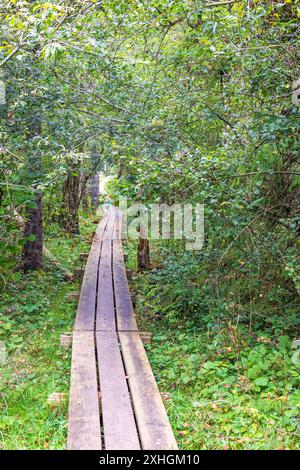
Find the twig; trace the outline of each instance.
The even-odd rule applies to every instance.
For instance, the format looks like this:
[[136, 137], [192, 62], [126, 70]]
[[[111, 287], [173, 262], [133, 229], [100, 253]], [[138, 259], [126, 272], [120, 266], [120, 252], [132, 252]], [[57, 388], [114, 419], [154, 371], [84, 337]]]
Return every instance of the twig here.
[[1, 67], [7, 63], [19, 50], [20, 48], [20, 46], [18, 46], [5, 58], [4, 58], [0, 64], [0, 68]]
[[231, 175], [224, 178], [225, 179], [239, 178], [257, 175], [257, 174], [262, 175], [267, 175], [271, 176], [275, 174], [277, 174], [284, 175], [282, 174], [295, 175], [300, 176], [300, 172], [286, 171], [275, 171], [271, 172], [251, 172], [243, 174]]
[[173, 24], [168, 26], [165, 30], [163, 34], [157, 50], [155, 54], [155, 58], [156, 60], [154, 68], [154, 72], [152, 81], [149, 92], [143, 104], [142, 111], [144, 111], [152, 93], [155, 82], [156, 82], [159, 57], [165, 38], [173, 25]]
[[96, 6], [102, 3], [102, 1], [100, 1], [96, 3], [91, 3], [86, 6], [86, 7], [81, 9], [75, 13], [72, 14], [68, 13], [67, 12], [55, 28], [54, 31], [55, 32], [62, 26], [65, 21], [75, 17], [75, 20], [73, 20], [72, 25], [77, 18], [77, 17], [81, 15], [89, 9], [94, 6]]
[[123, 124], [129, 124], [127, 121], [111, 117], [107, 118], [97, 113], [86, 110], [80, 109], [78, 109], [78, 111], [92, 116], [100, 118], [106, 121], [107, 122], [112, 122], [112, 121]]
[[[223, 179], [227, 180], [228, 179], [240, 178], [245, 177], [257, 175], [267, 175], [271, 176], [275, 174], [284, 174], [300, 176], [300, 172], [284, 171], [274, 171], [272, 172], [251, 172], [243, 174], [236, 175], [232, 175], [225, 177], [216, 178], [217, 181]], [[199, 181], [196, 181], [191, 185], [187, 187], [184, 191], [185, 194], [187, 192], [199, 183]]]
[[24, 35], [24, 30], [21, 34], [20, 39], [18, 46], [16, 46], [14, 50], [5, 58], [4, 58], [0, 64], [0, 68], [8, 62], [20, 49], [24, 43], [23, 41]]
[[9, 183], [6, 183], [0, 182], [0, 186], [10, 187], [11, 188], [16, 190], [16, 191], [33, 192], [31, 193], [40, 192], [40, 190], [35, 189], [31, 187], [28, 187], [21, 185]]
[[230, 5], [235, 3], [239, 3], [243, 0], [227, 0], [229, 1], [215, 2], [207, 2], [205, 3], [205, 7], [210, 7], [226, 5]]
[[94, 96], [101, 101], [110, 106], [118, 110], [132, 115], [133, 113], [129, 110], [113, 103], [112, 103], [106, 99], [99, 95], [94, 93]]

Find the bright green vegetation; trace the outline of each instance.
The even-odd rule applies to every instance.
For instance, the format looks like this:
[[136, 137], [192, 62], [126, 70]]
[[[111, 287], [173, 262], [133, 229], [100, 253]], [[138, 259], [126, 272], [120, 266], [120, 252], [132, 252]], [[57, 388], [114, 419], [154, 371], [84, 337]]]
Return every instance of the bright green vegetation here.
[[149, 352], [151, 364], [157, 376], [160, 389], [165, 399], [170, 418], [181, 448], [186, 449], [299, 449], [299, 371], [291, 361], [291, 350], [289, 338], [285, 336], [280, 337], [278, 342], [267, 336], [258, 334], [256, 338], [250, 337], [241, 327], [221, 330], [210, 336], [203, 329], [184, 324], [171, 328], [168, 323], [159, 327], [153, 338], [153, 344]]
[[[38, 271], [27, 274], [16, 273], [6, 287], [0, 310], [0, 336], [1, 346], [6, 348], [7, 360], [0, 368], [0, 396], [1, 400], [0, 423], [0, 445], [2, 449], [60, 449], [66, 447], [67, 415], [70, 369], [70, 351], [60, 347], [60, 335], [64, 332], [72, 331], [76, 308], [76, 302], [67, 302], [67, 293], [73, 290], [78, 292], [78, 284], [65, 280], [60, 270], [47, 262], [44, 271]], [[78, 265], [79, 252], [88, 251], [90, 244], [86, 236], [93, 230], [94, 225], [82, 220], [82, 235], [71, 238], [54, 226], [47, 235], [47, 245], [53, 255], [57, 255], [62, 264], [71, 270]], [[65, 393], [67, 398], [59, 406], [51, 407], [47, 402], [49, 395], [54, 392]]]
[[[234, 293], [230, 289], [246, 289], [242, 283], [227, 285], [228, 299], [216, 299], [208, 284], [203, 266], [190, 256], [188, 264], [185, 256], [175, 262], [174, 256], [165, 257], [157, 245], [153, 255], [153, 261], [160, 259], [160, 269], [154, 269], [149, 273], [135, 275], [132, 285], [136, 297], [138, 320], [141, 329], [153, 331], [153, 339], [148, 354], [168, 411], [172, 425], [181, 448], [186, 449], [299, 449], [299, 428], [300, 386], [299, 369], [289, 335], [292, 326], [285, 317], [270, 315], [270, 326], [264, 329], [258, 320], [263, 311], [265, 321], [267, 316], [266, 303], [251, 306], [255, 322], [251, 329], [245, 323], [245, 317], [238, 318], [237, 304], [233, 313], [230, 298]], [[135, 248], [131, 243], [129, 247], [129, 266], [133, 269]], [[289, 318], [294, 318], [297, 310], [291, 306], [290, 311], [285, 308]], [[219, 312], [218, 323], [212, 321], [216, 316], [214, 309]], [[273, 302], [283, 301], [278, 293]], [[243, 308], [251, 308], [249, 301]]]
[[15, 289], [9, 289], [1, 307], [1, 321], [0, 325], [1, 337], [5, 337], [5, 342], [9, 355], [8, 363], [1, 367], [0, 371], [1, 383], [1, 416], [0, 421], [1, 449], [37, 449], [60, 448], [64, 447], [66, 431], [66, 403], [53, 410], [46, 402], [50, 394], [57, 391], [68, 393], [70, 361], [69, 353], [59, 346], [60, 334], [71, 329], [74, 312], [74, 305], [67, 303], [65, 296], [70, 287], [59, 274], [49, 269], [45, 272], [36, 272], [26, 276], [26, 279], [18, 278], [15, 283]]

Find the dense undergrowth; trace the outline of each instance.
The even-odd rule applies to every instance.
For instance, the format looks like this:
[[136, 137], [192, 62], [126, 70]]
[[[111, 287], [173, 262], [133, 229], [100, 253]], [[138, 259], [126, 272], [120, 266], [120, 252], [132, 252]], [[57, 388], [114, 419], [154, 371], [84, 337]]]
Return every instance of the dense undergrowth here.
[[[257, 304], [249, 297], [240, 298], [240, 306], [231, 304], [246, 290], [244, 281], [233, 278], [220, 280], [217, 291], [214, 279], [210, 279], [204, 255], [201, 260], [187, 252], [179, 254], [178, 249], [167, 249], [158, 243], [152, 245], [153, 270], [134, 275], [131, 287], [136, 300], [136, 308], [140, 329], [153, 331], [153, 340], [148, 349], [148, 355], [160, 388], [177, 439], [181, 449], [299, 449], [299, 367], [297, 350], [292, 348], [292, 342], [297, 330], [297, 304], [291, 293], [289, 300], [283, 285], [264, 293], [264, 301], [259, 295]], [[75, 303], [67, 302], [66, 293], [78, 289], [78, 285], [65, 280], [61, 270], [47, 262], [45, 270], [27, 274], [15, 273], [2, 297], [0, 318], [1, 350], [1, 414], [0, 425], [1, 447], [8, 449], [63, 449], [66, 443], [67, 409], [70, 369], [70, 351], [59, 347], [60, 334], [72, 328], [75, 312]], [[95, 226], [82, 218], [82, 235], [68, 238], [54, 223], [47, 233], [46, 244], [63, 266], [72, 270], [78, 263], [79, 254], [89, 247], [89, 235]], [[66, 393], [66, 398], [59, 406], [51, 407], [46, 400], [52, 392]], [[133, 241], [127, 245], [129, 267], [135, 269], [136, 247]], [[247, 287], [256, 287], [247, 281]]]
[[[60, 347], [60, 333], [72, 330], [76, 307], [75, 303], [67, 301], [67, 292], [78, 291], [78, 283], [64, 280], [64, 274], [59, 268], [46, 261], [45, 269], [25, 274], [15, 273], [8, 283], [4, 292], [1, 296], [0, 325], [1, 362], [0, 367], [0, 449], [61, 449], [66, 447], [67, 415], [67, 398], [69, 390], [70, 364], [70, 351]], [[71, 270], [78, 265], [79, 253], [89, 250], [89, 234], [94, 230], [94, 225], [86, 220], [82, 220], [81, 236], [69, 237], [56, 225], [51, 225], [46, 236], [46, 243], [51, 252], [64, 267]], [[47, 404], [49, 396], [56, 392], [66, 394], [65, 400], [56, 406]]]
[[[292, 340], [297, 330], [297, 299], [286, 299], [287, 291], [283, 287], [271, 285], [264, 295], [265, 299], [258, 295], [258, 303], [253, 303], [251, 297], [241, 297], [250, 289], [257, 290], [255, 281], [220, 278], [218, 289], [209, 277], [212, 272], [212, 265], [208, 266], [204, 259], [200, 261], [189, 253], [173, 254], [157, 245], [152, 253], [153, 264], [160, 260], [159, 266], [146, 274], [139, 274], [134, 278], [132, 287], [135, 291], [138, 319], [141, 328], [153, 331], [153, 341], [148, 350], [150, 360], [166, 404], [172, 425], [181, 448], [190, 449], [299, 449], [299, 366], [297, 350], [292, 348]], [[135, 246], [129, 244], [129, 264], [134, 267]], [[232, 305], [233, 301], [240, 295], [240, 305]]]

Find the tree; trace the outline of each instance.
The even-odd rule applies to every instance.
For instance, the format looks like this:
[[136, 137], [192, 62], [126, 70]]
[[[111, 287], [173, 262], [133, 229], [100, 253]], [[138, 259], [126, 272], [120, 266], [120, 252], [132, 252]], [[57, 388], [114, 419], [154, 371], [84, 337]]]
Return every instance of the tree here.
[[42, 211], [42, 193], [37, 187], [41, 172], [41, 158], [38, 151], [34, 149], [36, 142], [34, 141], [40, 137], [41, 129], [41, 117], [37, 112], [33, 117], [32, 122], [29, 123], [29, 134], [28, 139], [30, 144], [29, 148], [28, 165], [28, 172], [32, 181], [32, 186], [35, 190], [35, 198], [27, 205], [25, 213], [26, 221], [25, 219], [24, 233], [25, 243], [23, 247], [23, 267], [25, 272], [29, 271], [29, 270], [42, 268], [43, 264], [43, 234]]

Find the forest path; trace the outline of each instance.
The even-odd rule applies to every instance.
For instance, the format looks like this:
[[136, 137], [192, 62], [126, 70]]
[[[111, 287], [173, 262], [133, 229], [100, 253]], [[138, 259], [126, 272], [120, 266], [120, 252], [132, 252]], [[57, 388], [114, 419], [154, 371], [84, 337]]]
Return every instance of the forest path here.
[[72, 364], [68, 432], [68, 449], [125, 450], [139, 449], [152, 450], [177, 449], [177, 445], [150, 365], [138, 330], [128, 285], [121, 238], [122, 220], [121, 210], [111, 206], [98, 226], [91, 247], [84, 274], [73, 334]]

